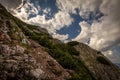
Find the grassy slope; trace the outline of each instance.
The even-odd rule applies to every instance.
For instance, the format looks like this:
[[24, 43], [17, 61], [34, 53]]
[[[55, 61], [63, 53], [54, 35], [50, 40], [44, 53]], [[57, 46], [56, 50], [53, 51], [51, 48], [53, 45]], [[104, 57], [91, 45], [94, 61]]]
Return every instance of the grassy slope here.
[[[82, 62], [78, 59], [77, 58], [76, 56], [80, 55], [79, 54], [72, 46], [65, 44], [61, 43], [57, 44], [54, 44], [54, 42], [52, 38], [48, 33], [42, 32], [39, 30], [37, 26], [30, 25], [23, 22], [15, 17], [14, 17], [9, 13], [6, 11], [4, 7], [0, 6], [1, 7], [3, 8], [0, 13], [0, 16], [1, 14], [2, 18], [5, 18], [13, 20], [17, 25], [24, 33], [27, 37], [34, 40], [44, 47], [45, 47], [46, 51], [54, 58], [66, 69], [69, 69], [74, 71], [71, 74], [72, 76], [70, 80], [93, 80], [93, 78], [89, 71], [88, 70]], [[12, 35], [14, 33], [8, 33]]]

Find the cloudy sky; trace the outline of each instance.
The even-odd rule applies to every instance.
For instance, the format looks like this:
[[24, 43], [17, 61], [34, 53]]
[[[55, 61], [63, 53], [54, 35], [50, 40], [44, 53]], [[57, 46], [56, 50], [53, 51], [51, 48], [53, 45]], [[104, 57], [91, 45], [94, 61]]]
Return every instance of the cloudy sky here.
[[120, 12], [119, 8], [120, 0], [0, 0], [0, 4], [1, 3], [15, 16], [16, 16], [25, 22], [28, 22], [26, 23], [37, 25], [48, 30], [48, 31], [53, 37], [58, 39], [64, 42], [72, 41], [77, 41], [82, 42], [89, 45], [90, 46], [95, 49], [102, 51], [104, 55], [108, 57], [112, 62], [116, 63], [120, 63]]

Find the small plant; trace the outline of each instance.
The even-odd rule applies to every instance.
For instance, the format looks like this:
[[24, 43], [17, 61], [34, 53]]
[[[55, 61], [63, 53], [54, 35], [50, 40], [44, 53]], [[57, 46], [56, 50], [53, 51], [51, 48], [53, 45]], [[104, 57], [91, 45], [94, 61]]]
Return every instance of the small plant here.
[[76, 50], [73, 46], [68, 46], [68, 50], [71, 55], [76, 55], [77, 57], [80, 53], [80, 52]]
[[59, 68], [55, 67], [52, 69], [52, 72], [57, 75], [60, 75], [62, 72]]
[[70, 42], [66, 43], [70, 46], [74, 46], [79, 44], [79, 42], [75, 41]]
[[52, 61], [47, 61], [50, 66], [55, 66], [54, 62]]
[[110, 65], [110, 64], [104, 57], [100, 56], [98, 58], [97, 56], [97, 61], [101, 63], [106, 65]]
[[81, 79], [79, 75], [75, 73], [73, 73], [73, 76], [68, 80], [80, 80]]

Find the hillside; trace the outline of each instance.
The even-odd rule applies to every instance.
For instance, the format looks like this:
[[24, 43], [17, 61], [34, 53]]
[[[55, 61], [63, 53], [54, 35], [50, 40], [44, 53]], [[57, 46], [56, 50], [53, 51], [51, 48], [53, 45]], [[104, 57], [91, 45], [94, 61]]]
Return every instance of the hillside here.
[[78, 44], [73, 46], [80, 52], [79, 58], [83, 61], [86, 66], [91, 72], [93, 76], [94, 76], [96, 80], [119, 80], [120, 78], [119, 74], [120, 76], [120, 71], [118, 67], [112, 63], [99, 51], [97, 51], [82, 43], [72, 42], [71, 42], [68, 44], [73, 43], [75, 44], [76, 43]]
[[[96, 51], [90, 48], [84, 44], [78, 44], [74, 47], [69, 44], [65, 44], [56, 39], [54, 39], [48, 34], [46, 30], [39, 27], [27, 24], [23, 22], [17, 18], [13, 16], [1, 5], [0, 6], [0, 80], [120, 80], [120, 78], [119, 73], [120, 75], [119, 69], [108, 60], [99, 52], [99, 54], [96, 53]], [[95, 59], [100, 55], [102, 55], [98, 61]], [[101, 61], [101, 57], [105, 58], [105, 62]], [[88, 64], [92, 63], [91, 66]], [[104, 73], [107, 75], [102, 75]], [[86, 59], [90, 59], [91, 60], [86, 60]]]

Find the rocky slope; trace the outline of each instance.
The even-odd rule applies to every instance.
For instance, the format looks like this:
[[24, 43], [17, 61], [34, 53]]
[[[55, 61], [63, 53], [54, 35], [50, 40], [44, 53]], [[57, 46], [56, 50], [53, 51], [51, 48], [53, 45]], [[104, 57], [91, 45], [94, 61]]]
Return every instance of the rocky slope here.
[[85, 64], [90, 71], [92, 73], [96, 80], [120, 80], [120, 70], [117, 66], [113, 64], [103, 55], [102, 54], [102, 53], [93, 49], [92, 49], [88, 46], [82, 43], [80, 43], [74, 47], [80, 52], [79, 58], [85, 63]]
[[[13, 19], [13, 16], [6, 11], [4, 7], [0, 6], [0, 80], [39, 80], [43, 79], [48, 80], [65, 80], [69, 78], [70, 76], [68, 72], [54, 59], [44, 50], [44, 48], [34, 41], [25, 36], [21, 29], [19, 27]], [[46, 30], [41, 29], [38, 31], [43, 32]]]
[[47, 31], [41, 28], [27, 24], [21, 21], [15, 17], [10, 14], [4, 7], [0, 5], [0, 80], [69, 80], [116, 80], [120, 80], [120, 78], [119, 73], [120, 75], [119, 69], [108, 60], [99, 52], [95, 50], [94, 50], [87, 46], [81, 43], [76, 43], [78, 44], [74, 46], [68, 43], [69, 44], [64, 44], [59, 41], [60, 40], [54, 39], [47, 33]]

